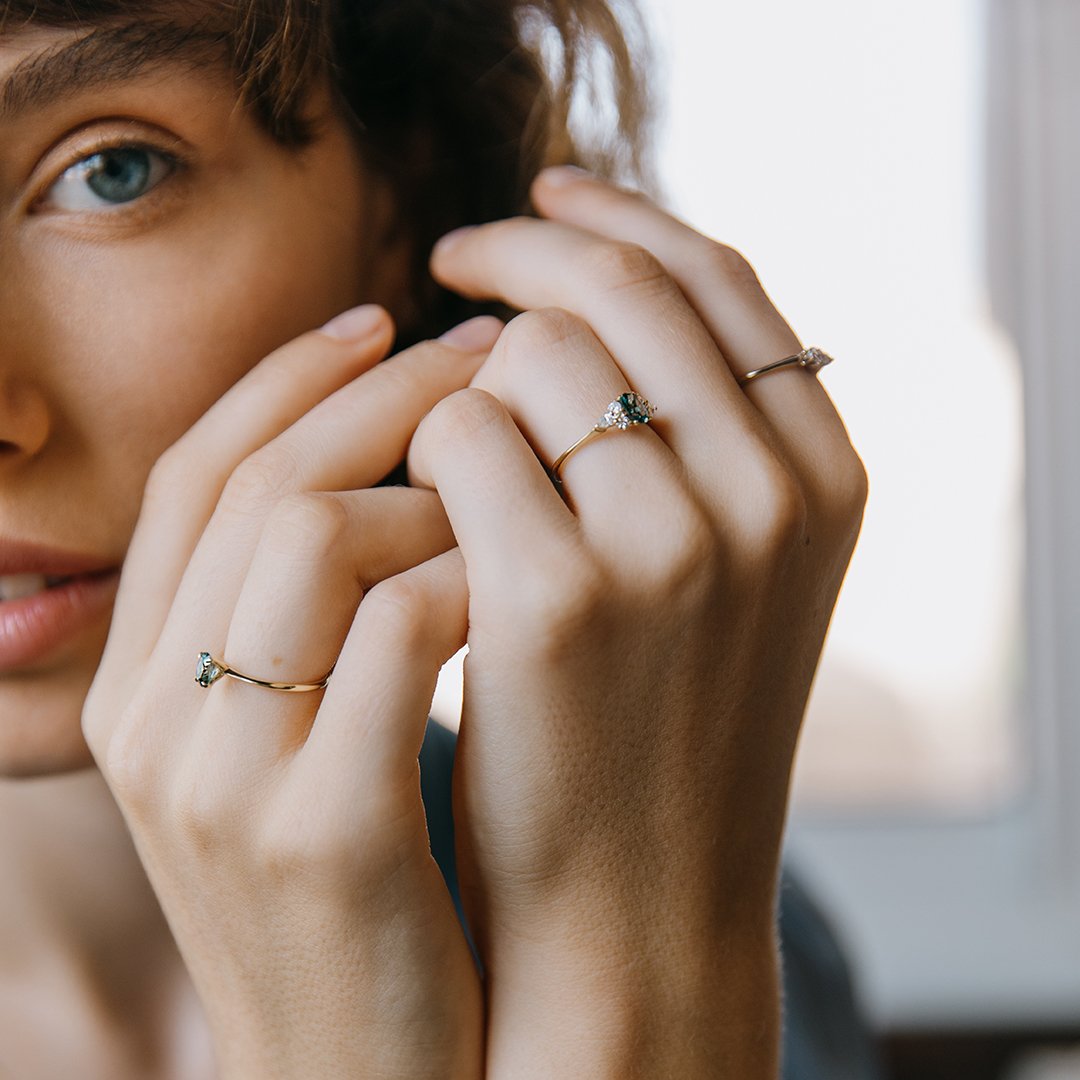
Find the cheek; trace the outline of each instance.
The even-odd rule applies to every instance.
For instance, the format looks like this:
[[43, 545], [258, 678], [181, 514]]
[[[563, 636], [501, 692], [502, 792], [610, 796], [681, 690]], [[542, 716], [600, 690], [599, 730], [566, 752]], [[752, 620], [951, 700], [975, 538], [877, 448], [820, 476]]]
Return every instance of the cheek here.
[[65, 354], [71, 362], [58, 364], [68, 414], [99, 462], [109, 462], [112, 490], [140, 488], [153, 461], [239, 379], [272, 350], [364, 298], [358, 235], [294, 217], [285, 229], [258, 223], [163, 242], [163, 238], [101, 250], [56, 284], [63, 318], [51, 320], [50, 335], [55, 337], [54, 358]]

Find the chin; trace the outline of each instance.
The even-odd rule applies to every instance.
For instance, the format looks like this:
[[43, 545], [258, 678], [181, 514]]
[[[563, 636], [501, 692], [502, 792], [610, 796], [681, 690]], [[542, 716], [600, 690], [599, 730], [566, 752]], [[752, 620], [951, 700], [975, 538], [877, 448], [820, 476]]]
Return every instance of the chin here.
[[92, 680], [92, 672], [68, 670], [44, 675], [6, 676], [0, 679], [0, 780], [39, 777], [60, 774], [97, 767], [82, 733], [81, 720], [82, 708]]

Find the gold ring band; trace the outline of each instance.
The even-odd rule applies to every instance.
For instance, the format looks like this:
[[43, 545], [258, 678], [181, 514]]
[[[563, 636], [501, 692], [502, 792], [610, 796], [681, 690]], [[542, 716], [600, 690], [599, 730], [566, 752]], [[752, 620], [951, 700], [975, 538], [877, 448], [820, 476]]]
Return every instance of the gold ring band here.
[[264, 688], [285, 692], [307, 692], [324, 689], [327, 685], [334, 668], [320, 681], [313, 683], [292, 683], [262, 680], [242, 673], [236, 670], [206, 651], [201, 651], [198, 656], [195, 680], [198, 685], [204, 688], [208, 688], [219, 679], [226, 676]]
[[630, 427], [650, 423], [653, 416], [658, 410], [645, 399], [636, 393], [627, 391], [609, 404], [604, 414], [590, 430], [556, 458], [549, 471], [552, 480], [558, 486], [563, 486], [559, 472], [563, 464], [570, 455], [596, 436], [614, 428], [625, 430]]
[[833, 358], [818, 347], [808, 347], [801, 352], [771, 363], [747, 373], [738, 379], [739, 385], [745, 385], [753, 379], [765, 374], [790, 366], [797, 366], [805, 369], [814, 375], [824, 367], [833, 362]]

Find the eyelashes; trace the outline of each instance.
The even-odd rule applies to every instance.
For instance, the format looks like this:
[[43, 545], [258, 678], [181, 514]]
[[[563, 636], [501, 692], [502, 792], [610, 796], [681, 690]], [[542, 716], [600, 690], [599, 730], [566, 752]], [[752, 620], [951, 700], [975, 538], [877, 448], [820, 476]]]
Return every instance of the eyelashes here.
[[175, 156], [144, 144], [128, 142], [102, 146], [85, 155], [64, 170], [50, 185], [35, 203], [36, 210], [84, 213], [98, 211], [114, 211], [143, 199], [181, 168], [181, 163]]

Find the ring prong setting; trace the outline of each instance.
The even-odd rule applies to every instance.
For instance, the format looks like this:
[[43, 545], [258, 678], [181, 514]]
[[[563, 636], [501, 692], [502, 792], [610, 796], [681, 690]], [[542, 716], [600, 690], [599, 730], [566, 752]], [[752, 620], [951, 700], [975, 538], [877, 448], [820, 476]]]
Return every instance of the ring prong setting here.
[[649, 423], [657, 411], [656, 407], [650, 404], [648, 400], [634, 392], [629, 392], [621, 395], [609, 405], [607, 410], [596, 426], [601, 430], [612, 427], [624, 430], [631, 426]]
[[812, 373], [816, 373], [829, 364], [833, 362], [833, 358], [819, 348], [815, 347], [809, 347], [800, 354], [800, 365], [808, 371]]
[[208, 688], [224, 675], [224, 671], [209, 652], [204, 651], [198, 654], [195, 680], [198, 685], [204, 688]]

